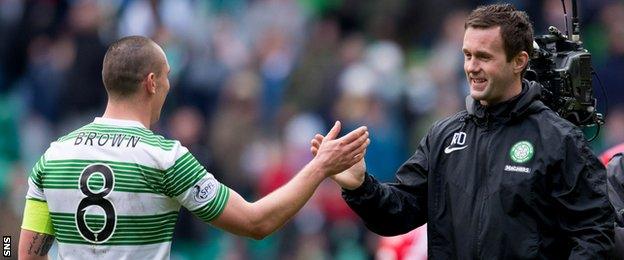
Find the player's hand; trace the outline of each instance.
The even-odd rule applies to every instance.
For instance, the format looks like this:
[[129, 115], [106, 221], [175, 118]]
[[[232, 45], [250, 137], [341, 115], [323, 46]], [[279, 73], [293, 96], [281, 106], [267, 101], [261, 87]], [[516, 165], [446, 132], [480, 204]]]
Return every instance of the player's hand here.
[[[360, 160], [352, 166], [346, 170], [338, 174], [329, 176], [344, 189], [352, 190], [358, 188], [363, 183], [365, 176], [366, 167], [364, 157], [366, 151], [365, 149]], [[311, 151], [314, 157], [317, 155], [319, 148], [323, 142], [325, 138], [323, 135], [317, 134], [311, 141]], [[371, 142], [367, 138], [367, 144]]]
[[336, 139], [341, 128], [341, 124], [338, 120], [330, 131], [316, 147], [315, 146], [313, 152], [315, 156], [313, 161], [319, 165], [323, 171], [328, 176], [334, 175], [342, 172], [351, 167], [362, 159], [369, 143], [367, 127], [363, 126], [337, 139]]

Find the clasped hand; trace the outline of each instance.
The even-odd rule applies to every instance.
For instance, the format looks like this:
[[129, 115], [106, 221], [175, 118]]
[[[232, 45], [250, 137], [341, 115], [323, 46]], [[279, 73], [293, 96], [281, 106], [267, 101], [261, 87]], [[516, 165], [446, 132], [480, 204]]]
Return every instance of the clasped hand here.
[[340, 131], [341, 124], [338, 120], [327, 135], [316, 134], [311, 141], [311, 151], [315, 158], [324, 161], [332, 161], [332, 167], [328, 172], [331, 178], [344, 189], [352, 190], [358, 188], [363, 183], [366, 169], [364, 157], [367, 147], [370, 143], [369, 134], [366, 127], [362, 126], [340, 138], [335, 139]]

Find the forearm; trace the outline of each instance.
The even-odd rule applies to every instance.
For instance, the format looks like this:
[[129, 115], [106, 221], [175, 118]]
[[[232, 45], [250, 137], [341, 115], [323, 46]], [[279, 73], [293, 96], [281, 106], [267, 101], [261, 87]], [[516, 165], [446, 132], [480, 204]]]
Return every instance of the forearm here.
[[47, 254], [54, 240], [54, 236], [42, 233], [40, 233], [28, 230], [22, 229], [20, 235], [18, 250], [18, 255], [19, 259], [28, 260], [33, 260], [48, 259]]
[[268, 195], [252, 204], [253, 220], [254, 225], [259, 229], [262, 234], [266, 235], [270, 234], [282, 226], [297, 213], [310, 198], [313, 194], [315, 190], [324, 179], [325, 175], [322, 169], [321, 170], [313, 160], [307, 165], [286, 184]]
[[389, 236], [404, 234], [425, 223], [427, 214], [425, 196], [416, 196], [419, 192], [413, 189], [417, 188], [398, 184], [382, 184], [378, 182], [368, 174], [365, 180], [361, 187], [352, 191], [343, 190], [343, 197], [347, 203], [362, 219], [365, 223], [368, 229], [380, 235]]

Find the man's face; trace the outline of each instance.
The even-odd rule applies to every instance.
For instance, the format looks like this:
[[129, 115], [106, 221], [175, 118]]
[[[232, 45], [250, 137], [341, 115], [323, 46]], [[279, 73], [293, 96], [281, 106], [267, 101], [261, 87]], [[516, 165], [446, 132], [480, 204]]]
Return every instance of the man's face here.
[[464, 64], [464, 68], [470, 88], [470, 94], [475, 100], [479, 100], [484, 105], [490, 105], [505, 101], [511, 98], [516, 94], [512, 86], [516, 75], [514, 75], [512, 61], [508, 62], [507, 61], [499, 26], [485, 29], [470, 27], [466, 29], [463, 42]]

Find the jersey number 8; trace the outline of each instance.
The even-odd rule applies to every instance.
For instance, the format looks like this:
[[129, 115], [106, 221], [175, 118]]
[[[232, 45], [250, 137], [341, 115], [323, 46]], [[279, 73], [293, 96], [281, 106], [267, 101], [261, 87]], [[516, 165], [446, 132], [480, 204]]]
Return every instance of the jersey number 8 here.
[[[106, 242], [112, 235], [116, 226], [116, 218], [115, 209], [111, 201], [105, 198], [113, 190], [114, 184], [114, 176], [111, 168], [104, 164], [93, 164], [86, 167], [82, 172], [79, 179], [79, 187], [81, 191], [86, 197], [81, 200], [77, 209], [76, 216], [76, 225], [81, 236], [86, 240], [93, 243], [100, 244]], [[105, 215], [104, 226], [99, 231], [94, 231], [87, 226], [85, 215], [88, 207], [91, 206], [98, 206], [104, 210]], [[92, 175], [97, 174], [98, 173], [103, 176], [103, 188], [97, 193], [92, 192], [88, 186], [88, 181]]]

